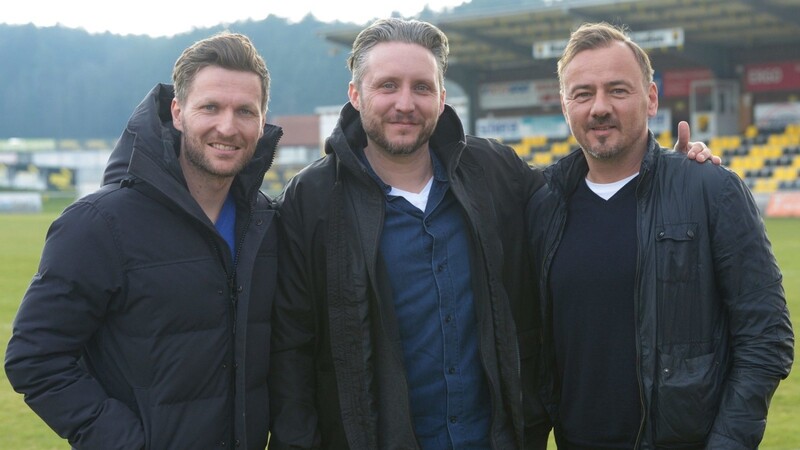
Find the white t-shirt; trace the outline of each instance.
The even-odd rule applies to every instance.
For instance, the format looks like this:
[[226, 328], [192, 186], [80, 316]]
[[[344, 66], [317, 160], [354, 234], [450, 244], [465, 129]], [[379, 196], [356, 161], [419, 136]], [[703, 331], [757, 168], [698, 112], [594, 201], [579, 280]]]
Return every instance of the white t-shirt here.
[[423, 189], [418, 193], [409, 192], [393, 187], [392, 187], [388, 195], [403, 197], [414, 206], [424, 212], [426, 207], [429, 195], [432, 185], [433, 177], [431, 177]]
[[609, 199], [614, 195], [631, 180], [637, 176], [638, 172], [637, 173], [618, 181], [611, 183], [594, 183], [587, 179], [585, 179], [587, 186], [597, 195], [605, 200]]

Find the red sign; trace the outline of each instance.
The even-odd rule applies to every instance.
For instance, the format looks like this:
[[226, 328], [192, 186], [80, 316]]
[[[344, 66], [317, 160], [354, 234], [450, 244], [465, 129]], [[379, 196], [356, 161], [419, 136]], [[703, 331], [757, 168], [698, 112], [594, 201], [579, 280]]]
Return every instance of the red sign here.
[[745, 89], [750, 92], [780, 91], [789, 90], [800, 89], [800, 61], [786, 61], [782, 62], [767, 63], [747, 65], [745, 69]]
[[713, 78], [713, 74], [711, 70], [707, 68], [694, 68], [690, 69], [682, 69], [665, 71], [663, 75], [663, 92], [661, 93], [663, 97], [688, 97], [690, 92], [690, 82], [697, 80], [708, 80]]
[[775, 193], [771, 196], [765, 212], [767, 217], [800, 217], [800, 193], [791, 191], [787, 192], [779, 192]]

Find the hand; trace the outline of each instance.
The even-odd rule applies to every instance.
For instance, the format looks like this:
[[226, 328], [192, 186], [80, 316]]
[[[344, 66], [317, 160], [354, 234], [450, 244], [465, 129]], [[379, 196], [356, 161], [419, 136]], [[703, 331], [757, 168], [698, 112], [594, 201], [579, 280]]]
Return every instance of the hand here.
[[688, 159], [693, 159], [699, 163], [702, 163], [709, 159], [716, 165], [721, 165], [721, 158], [712, 154], [711, 150], [702, 142], [690, 142], [690, 129], [689, 125], [685, 120], [678, 123], [678, 139], [673, 150], [686, 154]]

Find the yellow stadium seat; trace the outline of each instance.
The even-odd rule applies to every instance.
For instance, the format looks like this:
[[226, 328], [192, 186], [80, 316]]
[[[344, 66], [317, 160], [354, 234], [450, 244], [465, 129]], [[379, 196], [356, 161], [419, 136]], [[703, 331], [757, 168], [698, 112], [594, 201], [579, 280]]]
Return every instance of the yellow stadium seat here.
[[534, 154], [532, 162], [535, 165], [543, 167], [549, 165], [553, 162], [553, 154], [545, 152], [540, 152]]
[[558, 156], [563, 156], [569, 154], [571, 148], [569, 142], [556, 142], [551, 145], [551, 149], [550, 151], [553, 155]]
[[755, 180], [755, 184], [753, 188], [753, 192], [758, 193], [771, 193], [777, 191], [779, 183], [779, 181], [773, 178], [760, 178]]

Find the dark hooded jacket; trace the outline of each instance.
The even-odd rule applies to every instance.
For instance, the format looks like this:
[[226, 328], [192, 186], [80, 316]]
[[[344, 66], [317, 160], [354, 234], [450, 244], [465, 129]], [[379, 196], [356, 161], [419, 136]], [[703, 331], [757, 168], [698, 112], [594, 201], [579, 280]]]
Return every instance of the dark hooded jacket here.
[[236, 257], [187, 190], [177, 159], [180, 134], [171, 125], [170, 104], [174, 94], [171, 85], [157, 85], [136, 109], [111, 156], [105, 178], [105, 186], [68, 207], [49, 229], [39, 269], [22, 301], [7, 350], [5, 365], [9, 381], [38, 415], [61, 436], [79, 449], [191, 449], [232, 448], [263, 449], [267, 442], [269, 417], [267, 381], [271, 310], [276, 284], [277, 258], [277, 228], [273, 201], [258, 191], [265, 172], [270, 167], [281, 130], [268, 125], [250, 164], [237, 176], [231, 188], [236, 202]]
[[[398, 326], [394, 315], [387, 268], [378, 252], [385, 210], [385, 194], [355, 154], [366, 141], [359, 113], [347, 103], [332, 136], [326, 141], [326, 156], [306, 168], [290, 181], [281, 199], [281, 267], [273, 336], [273, 366], [281, 368], [270, 373], [272, 419], [270, 449], [290, 448], [365, 449], [387, 450], [420, 448], [414, 433]], [[535, 328], [536, 307], [521, 300], [530, 280], [522, 246], [523, 209], [528, 197], [544, 182], [541, 173], [530, 169], [511, 149], [494, 141], [466, 136], [455, 112], [447, 105], [431, 139], [431, 147], [446, 169], [449, 185], [462, 210], [469, 235], [480, 353], [491, 396], [492, 422], [490, 440], [494, 450], [520, 449], [523, 429], [518, 338], [530, 341], [540, 333]], [[523, 365], [534, 358], [523, 354]], [[523, 319], [515, 327], [514, 317]]]
[[[638, 246], [636, 284], [634, 288], [637, 367], [642, 414], [636, 449], [664, 448], [738, 450], [756, 449], [763, 436], [769, 402], [780, 380], [788, 375], [793, 359], [793, 334], [780, 273], [757, 207], [746, 185], [730, 170], [710, 164], [697, 164], [679, 153], [661, 149], [651, 133], [636, 182]], [[549, 378], [543, 385], [543, 396], [554, 421], [558, 425], [559, 385], [553, 376], [555, 369], [552, 335], [552, 300], [548, 293], [552, 263], [566, 223], [569, 198], [589, 171], [584, 152], [577, 150], [544, 171], [549, 183], [531, 199], [527, 213], [530, 243], [537, 280], [541, 280], [542, 316], [546, 318], [542, 368]]]

